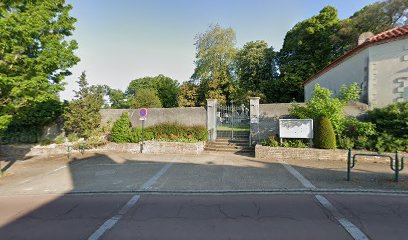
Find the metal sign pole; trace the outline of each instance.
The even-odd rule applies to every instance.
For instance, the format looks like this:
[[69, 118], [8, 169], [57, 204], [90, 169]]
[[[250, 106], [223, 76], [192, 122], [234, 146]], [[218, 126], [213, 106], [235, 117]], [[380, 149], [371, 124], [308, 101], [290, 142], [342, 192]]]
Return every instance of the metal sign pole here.
[[145, 121], [146, 120], [142, 120], [142, 140], [141, 153], [143, 153], [144, 143], [144, 127], [145, 123], [144, 125]]

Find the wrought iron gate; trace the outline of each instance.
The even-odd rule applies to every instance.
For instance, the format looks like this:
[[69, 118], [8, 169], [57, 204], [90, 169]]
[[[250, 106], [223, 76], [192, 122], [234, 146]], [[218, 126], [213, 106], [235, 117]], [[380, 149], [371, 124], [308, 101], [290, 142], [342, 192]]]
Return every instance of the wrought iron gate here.
[[249, 108], [243, 104], [238, 106], [232, 104], [227, 106], [219, 105], [217, 107], [217, 137], [224, 138], [229, 138], [233, 139], [239, 137], [244, 135], [240, 133], [249, 133], [250, 122], [249, 113]]

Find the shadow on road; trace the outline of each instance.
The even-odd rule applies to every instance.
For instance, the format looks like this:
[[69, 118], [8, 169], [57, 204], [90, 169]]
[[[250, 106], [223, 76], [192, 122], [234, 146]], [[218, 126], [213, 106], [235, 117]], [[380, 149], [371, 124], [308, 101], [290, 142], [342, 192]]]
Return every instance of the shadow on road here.
[[[117, 213], [121, 208], [137, 191], [142, 190], [146, 193], [150, 192], [178, 192], [200, 190], [216, 191], [231, 190], [239, 191], [246, 190], [283, 190], [298, 189], [303, 187], [278, 163], [259, 160], [251, 157], [240, 157], [240, 165], [228, 164], [221, 165], [213, 161], [205, 163], [194, 163], [194, 156], [188, 162], [178, 161], [176, 156], [163, 155], [163, 161], [153, 160], [146, 156], [146, 160], [138, 160], [117, 158], [104, 154], [96, 154], [90, 157], [82, 158], [74, 158], [69, 162], [68, 167], [72, 184], [72, 190], [51, 200], [40, 195], [30, 196], [10, 196], [2, 199], [1, 210], [7, 219], [5, 224], [0, 228], [0, 239], [83, 239], [88, 237], [102, 224]], [[397, 184], [390, 181], [392, 173], [360, 172], [353, 172], [353, 182], [345, 182], [345, 169], [328, 169], [299, 166], [293, 166], [314, 184], [318, 187], [333, 188], [372, 188], [372, 178], [378, 186], [393, 190], [407, 189], [407, 175], [401, 176], [401, 183]], [[143, 184], [164, 167], [172, 159], [176, 160], [171, 168], [149, 189], [141, 189]], [[42, 181], [53, 181], [51, 177]], [[30, 207], [33, 203], [37, 207]]]

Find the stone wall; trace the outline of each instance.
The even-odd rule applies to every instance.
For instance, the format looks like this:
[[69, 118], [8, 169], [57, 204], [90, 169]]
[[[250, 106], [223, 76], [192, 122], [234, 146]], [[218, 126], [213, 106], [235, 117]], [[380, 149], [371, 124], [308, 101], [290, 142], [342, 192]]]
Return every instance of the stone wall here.
[[[279, 160], [322, 160], [343, 161], [347, 161], [348, 154], [348, 150], [343, 150], [339, 149], [333, 150], [322, 149], [308, 148], [291, 148], [275, 147], [271, 147], [256, 145], [255, 150], [255, 157], [260, 159]], [[389, 158], [377, 157], [365, 157], [361, 156], [357, 158], [357, 160], [381, 162], [385, 161], [389, 162]], [[362, 153], [367, 153], [371, 154], [375, 152], [372, 152], [360, 150], [353, 150], [351, 154]], [[389, 153], [385, 154], [395, 158], [395, 153]]]
[[[53, 144], [46, 146], [23, 144], [19, 145], [0, 145], [0, 160], [9, 159], [16, 159], [20, 160], [25, 158], [39, 156], [47, 156], [67, 154], [67, 146], [62, 144]], [[204, 142], [191, 143], [177, 142], [166, 142], [146, 141], [143, 149], [143, 153], [148, 153], [152, 154], [159, 153], [165, 153], [176, 154], [180, 153], [189, 154], [198, 154], [204, 151]], [[117, 152], [140, 153], [141, 144], [135, 143], [108, 143], [108, 144], [92, 149], [85, 150], [88, 152], [100, 152], [113, 151]], [[78, 152], [78, 150], [73, 150], [73, 152]]]
[[[259, 104], [259, 140], [261, 141], [269, 136], [279, 134], [279, 119], [290, 118], [289, 111], [290, 103], [279, 103], [275, 104]], [[344, 113], [348, 116], [354, 116], [358, 117], [365, 113], [368, 109], [368, 105], [361, 103], [354, 103], [344, 108]], [[299, 105], [304, 105], [304, 103], [299, 103]]]
[[[160, 123], [171, 122], [171, 123], [176, 122], [185, 125], [189, 126], [193, 126], [198, 125], [206, 127], [207, 123], [206, 120], [207, 116], [206, 113], [206, 109], [202, 107], [187, 107], [185, 108], [149, 108], [146, 123], [145, 121], [146, 126], [152, 126]], [[121, 117], [122, 112], [128, 112], [133, 126], [141, 127], [141, 123], [139, 113], [139, 109], [101, 109], [102, 124], [107, 123], [109, 120], [114, 121]]]

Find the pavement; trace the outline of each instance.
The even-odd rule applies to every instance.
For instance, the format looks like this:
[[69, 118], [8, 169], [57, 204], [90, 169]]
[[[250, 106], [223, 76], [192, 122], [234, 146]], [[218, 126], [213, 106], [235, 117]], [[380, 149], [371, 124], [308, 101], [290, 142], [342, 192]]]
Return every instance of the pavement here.
[[408, 171], [401, 171], [399, 183], [392, 181], [393, 176], [388, 163], [358, 162], [352, 172], [352, 181], [346, 181], [346, 162], [324, 161], [296, 161], [262, 160], [249, 156], [224, 153], [205, 153], [198, 155], [148, 155], [110, 152], [106, 153], [89, 153], [75, 155], [68, 159], [65, 155], [16, 161], [0, 179], [0, 239], [406, 239], [408, 234]]

